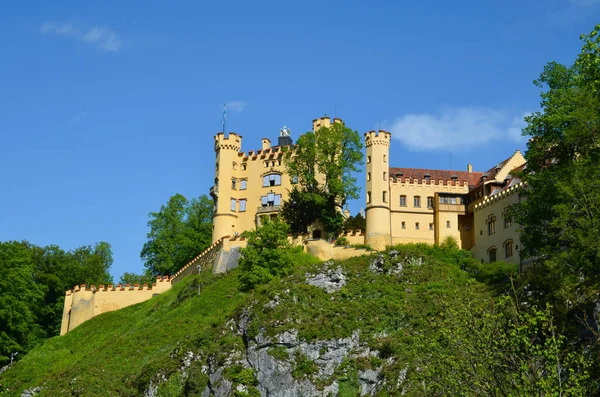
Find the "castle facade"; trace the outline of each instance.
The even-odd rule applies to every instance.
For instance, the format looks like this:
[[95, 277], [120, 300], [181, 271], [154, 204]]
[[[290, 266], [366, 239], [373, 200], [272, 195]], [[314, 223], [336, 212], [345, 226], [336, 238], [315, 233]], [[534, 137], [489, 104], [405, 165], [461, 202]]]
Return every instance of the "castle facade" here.
[[[364, 242], [379, 251], [390, 245], [405, 243], [440, 243], [450, 236], [456, 240], [461, 248], [471, 250], [477, 258], [484, 262], [503, 261], [520, 264], [519, 239], [516, 225], [511, 221], [510, 206], [519, 200], [519, 191], [524, 185], [516, 176], [516, 172], [525, 165], [525, 160], [519, 151], [485, 172], [475, 171], [468, 164], [466, 171], [407, 168], [392, 167], [389, 148], [392, 136], [388, 131], [368, 131], [364, 136], [366, 151], [366, 192], [365, 203], [367, 224]], [[263, 217], [276, 217], [282, 204], [296, 181], [286, 173], [283, 161], [284, 153], [292, 148], [293, 142], [286, 128], [280, 131], [277, 146], [272, 146], [269, 138], [262, 138], [260, 150], [242, 151], [242, 136], [232, 132], [226, 137], [224, 133], [217, 134], [214, 138], [216, 156], [214, 186], [209, 190], [214, 202], [213, 243], [226, 236], [234, 237], [259, 225]], [[321, 117], [313, 121], [313, 130], [316, 134], [320, 129], [343, 120]], [[311, 237], [322, 237], [318, 227]]]

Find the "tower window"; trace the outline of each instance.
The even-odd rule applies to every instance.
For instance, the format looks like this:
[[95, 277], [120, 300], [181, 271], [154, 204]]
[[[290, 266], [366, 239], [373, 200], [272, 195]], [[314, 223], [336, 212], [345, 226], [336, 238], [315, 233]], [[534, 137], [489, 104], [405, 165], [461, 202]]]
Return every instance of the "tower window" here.
[[387, 180], [387, 173], [385, 172], [383, 172], [383, 179], [384, 181]]
[[367, 172], [366, 180], [369, 181], [371, 180], [371, 173], [369, 172]]
[[366, 162], [367, 164], [371, 163], [371, 156], [367, 156], [367, 161]]
[[241, 199], [239, 202], [239, 211], [241, 212], [245, 212], [246, 210], [246, 199]]
[[236, 190], [236, 180], [234, 179], [232, 179], [232, 190]]
[[247, 186], [247, 180], [241, 180], [240, 183], [240, 190], [246, 190]]
[[382, 201], [385, 203], [387, 203], [387, 193], [388, 192], [384, 191], [382, 193]]
[[236, 210], [236, 199], [231, 199], [231, 211], [235, 212]]
[[281, 194], [275, 194], [271, 192], [266, 195], [261, 197], [261, 205], [264, 207], [276, 206], [280, 205], [281, 201]]
[[387, 156], [385, 153], [383, 156], [383, 162], [387, 162]]

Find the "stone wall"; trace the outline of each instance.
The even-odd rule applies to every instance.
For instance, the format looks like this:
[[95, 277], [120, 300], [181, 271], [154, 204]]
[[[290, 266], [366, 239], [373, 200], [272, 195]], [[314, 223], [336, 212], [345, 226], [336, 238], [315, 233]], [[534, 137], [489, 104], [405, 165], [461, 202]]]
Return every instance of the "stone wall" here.
[[158, 277], [156, 283], [150, 286], [146, 284], [142, 286], [138, 284], [134, 285], [101, 285], [97, 287], [94, 285], [86, 285], [76, 286], [71, 290], [66, 291], [60, 334], [63, 335], [75, 328], [82, 323], [100, 314], [112, 311], [145, 301], [156, 295], [168, 290], [171, 288], [170, 278], [166, 277]]

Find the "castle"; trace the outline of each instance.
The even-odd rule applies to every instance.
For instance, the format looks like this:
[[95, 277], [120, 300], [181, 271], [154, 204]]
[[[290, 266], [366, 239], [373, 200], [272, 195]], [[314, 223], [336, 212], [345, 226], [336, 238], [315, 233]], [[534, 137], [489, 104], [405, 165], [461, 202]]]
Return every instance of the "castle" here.
[[[519, 151], [485, 172], [475, 172], [469, 164], [466, 171], [458, 171], [391, 167], [390, 152], [391, 133], [382, 130], [365, 132], [364, 137], [366, 152], [366, 233], [362, 242], [379, 251], [390, 245], [405, 243], [439, 243], [449, 236], [455, 238], [461, 248], [472, 251], [477, 258], [484, 262], [504, 261], [519, 264], [519, 236], [511, 219], [510, 206], [519, 200], [518, 192], [523, 183], [516, 177], [516, 172], [525, 165], [525, 159]], [[217, 134], [214, 139], [216, 156], [214, 185], [210, 191], [215, 204], [213, 223], [213, 243], [224, 237], [236, 236], [259, 225], [263, 216], [276, 217], [282, 202], [286, 200], [295, 180], [285, 173], [282, 155], [294, 145], [289, 134], [283, 128], [277, 146], [271, 146], [270, 138], [262, 138], [261, 150], [241, 152], [242, 136], [234, 133], [226, 137], [224, 133]], [[338, 118], [321, 117], [313, 121], [313, 131], [318, 134], [320, 128], [344, 122]], [[316, 227], [310, 237], [319, 238], [323, 233]]]
[[[475, 172], [469, 164], [466, 171], [458, 171], [391, 167], [390, 151], [391, 132], [381, 130], [365, 132], [364, 137], [366, 152], [366, 231], [362, 233], [349, 233], [345, 236], [353, 243], [364, 243], [376, 250], [382, 250], [391, 245], [406, 243], [441, 243], [448, 237], [454, 238], [462, 249], [470, 250], [482, 263], [501, 261], [522, 265], [519, 253], [519, 236], [509, 208], [520, 200], [519, 192], [524, 186], [517, 173], [527, 164], [519, 150], [485, 172]], [[227, 137], [222, 131], [214, 137], [215, 163], [214, 185], [209, 190], [214, 202], [212, 244], [172, 277], [159, 278], [154, 286], [77, 286], [66, 292], [61, 331], [61, 336], [94, 316], [144, 301], [167, 290], [185, 276], [209, 269], [215, 272], [224, 272], [237, 265], [241, 249], [246, 243], [241, 232], [257, 228], [264, 217], [277, 218], [281, 203], [288, 199], [288, 193], [297, 181], [286, 173], [283, 155], [294, 147], [288, 128], [280, 130], [277, 146], [272, 146], [269, 138], [262, 138], [261, 149], [241, 152], [242, 136], [232, 132]], [[301, 236], [295, 243], [305, 243], [308, 250], [322, 259], [341, 259], [364, 254], [366, 251], [334, 246], [320, 239], [322, 232], [315, 223], [310, 236]], [[313, 121], [313, 131], [318, 134], [320, 129], [343, 121], [337, 118], [321, 117]]]

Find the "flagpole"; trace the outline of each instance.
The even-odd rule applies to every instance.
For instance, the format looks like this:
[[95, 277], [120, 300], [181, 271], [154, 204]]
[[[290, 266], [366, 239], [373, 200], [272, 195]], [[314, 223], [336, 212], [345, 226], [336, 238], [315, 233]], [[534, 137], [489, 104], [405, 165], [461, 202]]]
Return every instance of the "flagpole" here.
[[224, 104], [223, 111], [223, 123], [222, 127], [224, 135], [226, 134], [225, 128], [226, 120], [226, 104]]

